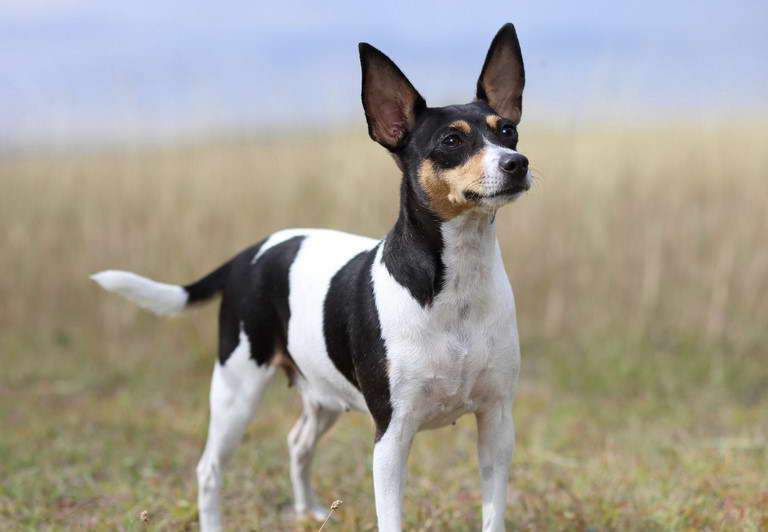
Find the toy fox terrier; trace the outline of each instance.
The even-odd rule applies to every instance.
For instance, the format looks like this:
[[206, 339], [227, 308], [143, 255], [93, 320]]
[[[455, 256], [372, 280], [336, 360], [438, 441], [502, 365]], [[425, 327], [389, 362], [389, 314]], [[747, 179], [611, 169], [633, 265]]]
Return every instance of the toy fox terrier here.
[[505, 24], [492, 41], [477, 84], [473, 103], [431, 108], [396, 65], [384, 54], [365, 42], [359, 45], [362, 74], [362, 100], [370, 137], [388, 150], [402, 172], [399, 217], [383, 241], [325, 229], [288, 229], [277, 232], [239, 254], [197, 282], [183, 286], [159, 283], [129, 272], [103, 271], [92, 276], [101, 285], [158, 314], [171, 315], [221, 294], [219, 347], [210, 392], [210, 422], [206, 446], [197, 469], [200, 524], [203, 531], [220, 530], [222, 469], [254, 415], [259, 398], [279, 367], [283, 369], [302, 395], [303, 412], [287, 437], [296, 514], [323, 519], [328, 511], [317, 501], [310, 484], [310, 468], [316, 443], [342, 413], [353, 409], [370, 413], [374, 423], [373, 480], [379, 529], [384, 532], [400, 531], [406, 461], [415, 433], [447, 425], [468, 412], [477, 417], [483, 531], [503, 531], [509, 467], [515, 439], [511, 409], [519, 370], [520, 355], [514, 298], [496, 238], [495, 213], [531, 188], [527, 158], [516, 150], [525, 76], [522, 56], [514, 25]]

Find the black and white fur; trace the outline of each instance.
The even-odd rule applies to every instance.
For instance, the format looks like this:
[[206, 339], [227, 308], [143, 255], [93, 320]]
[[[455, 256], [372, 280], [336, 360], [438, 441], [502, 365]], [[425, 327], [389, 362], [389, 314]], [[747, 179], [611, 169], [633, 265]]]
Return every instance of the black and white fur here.
[[383, 241], [319, 228], [281, 230], [247, 249], [198, 282], [185, 286], [162, 284], [128, 272], [104, 271], [92, 276], [101, 285], [160, 315], [171, 315], [221, 293], [219, 350], [210, 393], [211, 414], [207, 443], [198, 467], [200, 525], [204, 531], [221, 530], [221, 470], [253, 417], [261, 394], [280, 366], [284, 368], [301, 393], [304, 411], [287, 437], [296, 514], [324, 518], [327, 507], [317, 501], [310, 484], [310, 467], [316, 443], [342, 413], [351, 409], [370, 412], [376, 428], [373, 461], [374, 486], [379, 529], [386, 532], [401, 531], [401, 510], [407, 457], [414, 435], [420, 430], [446, 426], [467, 412], [476, 414], [482, 498], [483, 531], [503, 531], [509, 463], [515, 443], [511, 409], [520, 359], [514, 300], [496, 237], [495, 212], [530, 188], [527, 159], [515, 151], [524, 82], [523, 63], [514, 27], [509, 23], [500, 30], [490, 47], [477, 87], [477, 100], [465, 105], [430, 108], [390, 59], [367, 43], [359, 45], [363, 75], [362, 97], [371, 137], [388, 149], [403, 172], [399, 218]]

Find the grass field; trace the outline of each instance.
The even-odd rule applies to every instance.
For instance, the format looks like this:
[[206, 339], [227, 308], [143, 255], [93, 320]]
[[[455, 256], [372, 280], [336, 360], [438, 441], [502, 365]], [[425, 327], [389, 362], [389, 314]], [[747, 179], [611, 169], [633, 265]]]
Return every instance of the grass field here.
[[[507, 528], [517, 530], [768, 530], [768, 149], [768, 124], [752, 121], [625, 126], [574, 124], [571, 129], [523, 128], [521, 148], [535, 163], [540, 177], [530, 194], [499, 214], [499, 236], [518, 303], [523, 355], [521, 383], [515, 407], [518, 442], [511, 478]], [[204, 442], [209, 378], [215, 354], [215, 304], [173, 321], [159, 319], [99, 290], [87, 274], [114, 266], [173, 282], [191, 281], [271, 231], [288, 226], [322, 226], [382, 236], [395, 218], [398, 181], [392, 161], [360, 132], [318, 133], [297, 137], [236, 137], [97, 151], [31, 151], [0, 154], [0, 354], [0, 529], [196, 530], [194, 469]], [[285, 437], [301, 407], [280, 377], [272, 388], [226, 474], [225, 518], [233, 530], [293, 530]], [[480, 508], [473, 421], [467, 417], [451, 428], [420, 434], [413, 448], [405, 509], [407, 530], [477, 531]], [[316, 461], [315, 484], [323, 500], [345, 502], [325, 530], [374, 530], [371, 466], [372, 427], [362, 414], [350, 414], [322, 441]]]

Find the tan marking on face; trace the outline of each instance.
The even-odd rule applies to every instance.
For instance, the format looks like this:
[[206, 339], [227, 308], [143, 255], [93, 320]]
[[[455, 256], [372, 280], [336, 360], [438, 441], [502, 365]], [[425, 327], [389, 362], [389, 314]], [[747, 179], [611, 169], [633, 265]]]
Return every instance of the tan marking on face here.
[[461, 120], [457, 120], [448, 125], [450, 126], [448, 127], [459, 130], [463, 132], [467, 135], [471, 133], [471, 128], [468, 122]]
[[445, 170], [436, 168], [430, 160], [423, 161], [419, 170], [419, 181], [430, 200], [432, 209], [444, 220], [449, 220], [478, 205], [478, 201], [465, 198], [465, 192], [471, 191], [479, 194], [483, 194], [482, 182], [484, 175], [483, 159], [485, 154], [485, 149], [481, 149], [460, 166]]
[[486, 122], [491, 129], [496, 130], [498, 127], [499, 122], [501, 119], [501, 117], [497, 115], [490, 115], [486, 116]]

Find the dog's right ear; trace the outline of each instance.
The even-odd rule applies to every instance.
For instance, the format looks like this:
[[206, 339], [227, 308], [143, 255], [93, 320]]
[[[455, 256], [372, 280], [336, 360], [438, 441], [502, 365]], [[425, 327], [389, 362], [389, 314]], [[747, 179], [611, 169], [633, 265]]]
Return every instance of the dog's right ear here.
[[359, 43], [359, 49], [362, 72], [362, 101], [367, 121], [370, 137], [391, 151], [395, 151], [401, 147], [408, 134], [414, 127], [418, 116], [426, 107], [426, 103], [399, 68], [384, 54], [367, 43]]

